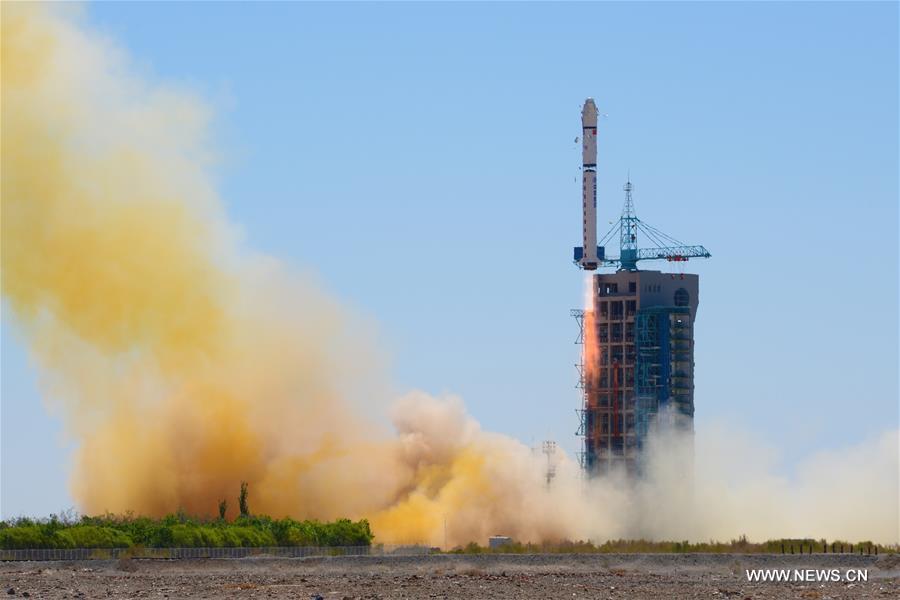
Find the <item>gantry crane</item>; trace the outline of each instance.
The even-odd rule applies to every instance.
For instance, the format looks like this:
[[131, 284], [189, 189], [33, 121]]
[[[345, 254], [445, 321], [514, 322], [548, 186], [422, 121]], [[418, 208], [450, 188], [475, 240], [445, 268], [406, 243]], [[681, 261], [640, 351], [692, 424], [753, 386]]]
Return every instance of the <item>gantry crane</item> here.
[[[597, 257], [598, 267], [616, 267], [620, 270], [636, 271], [638, 260], [665, 260], [671, 262], [683, 262], [693, 258], [710, 258], [710, 253], [701, 245], [686, 245], [636, 217], [632, 195], [633, 186], [629, 178], [623, 188], [626, 194], [625, 204], [620, 218], [597, 244], [602, 248], [612, 241], [617, 229], [619, 233], [620, 251], [619, 257], [608, 258], [604, 257]], [[639, 230], [658, 246], [647, 248], [637, 248], [637, 238]]]

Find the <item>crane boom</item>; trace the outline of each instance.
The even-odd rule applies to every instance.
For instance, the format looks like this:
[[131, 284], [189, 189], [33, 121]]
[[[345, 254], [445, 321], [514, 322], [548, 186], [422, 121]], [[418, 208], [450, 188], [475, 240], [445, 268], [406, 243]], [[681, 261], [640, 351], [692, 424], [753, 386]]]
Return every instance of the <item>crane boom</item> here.
[[655, 259], [663, 259], [671, 261], [685, 261], [691, 258], [710, 258], [711, 254], [701, 245], [695, 245], [693, 246], [679, 246], [652, 248], [642, 248], [637, 251], [637, 257], [640, 260]]
[[[666, 260], [670, 262], [683, 262], [693, 258], [711, 258], [710, 252], [703, 245], [687, 245], [666, 234], [638, 218], [635, 213], [632, 197], [633, 186], [629, 180], [625, 185], [626, 199], [623, 211], [619, 220], [604, 236], [599, 242], [598, 253], [598, 266], [617, 267], [621, 270], [637, 271], [637, 261], [644, 260]], [[606, 244], [610, 243], [617, 231], [620, 243], [620, 253], [618, 257], [606, 257], [604, 250]], [[655, 247], [639, 248], [637, 243], [638, 231], [655, 243]]]

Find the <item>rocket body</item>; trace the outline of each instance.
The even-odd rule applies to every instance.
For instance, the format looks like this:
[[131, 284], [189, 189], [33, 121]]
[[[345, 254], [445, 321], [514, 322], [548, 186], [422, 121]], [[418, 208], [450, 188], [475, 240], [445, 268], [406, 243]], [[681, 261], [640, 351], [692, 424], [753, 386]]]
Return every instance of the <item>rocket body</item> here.
[[583, 163], [582, 167], [583, 179], [582, 194], [583, 198], [583, 254], [579, 265], [586, 270], [594, 270], [598, 267], [597, 244], [596, 165], [597, 161], [597, 122], [598, 112], [593, 99], [589, 98], [585, 101], [582, 111], [582, 155]]

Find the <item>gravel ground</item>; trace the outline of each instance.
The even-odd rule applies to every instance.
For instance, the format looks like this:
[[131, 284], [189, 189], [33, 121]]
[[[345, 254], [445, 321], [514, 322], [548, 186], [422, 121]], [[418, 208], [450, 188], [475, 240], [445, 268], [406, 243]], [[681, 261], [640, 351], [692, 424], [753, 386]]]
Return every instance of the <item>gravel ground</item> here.
[[[231, 560], [136, 560], [60, 562], [9, 562], [0, 564], [0, 598], [61, 598], [75, 600], [94, 598], [144, 598], [163, 599], [200, 598], [286, 598], [334, 600], [421, 598], [426, 599], [475, 598], [567, 599], [571, 598], [760, 599], [861, 599], [900, 598], [900, 556], [813, 555], [809, 556], [753, 555], [651, 554], [643, 555], [493, 555], [402, 557], [351, 557], [296, 559], [254, 558]], [[868, 569], [868, 583], [832, 582], [750, 583], [744, 570], [758, 568], [803, 569]]]

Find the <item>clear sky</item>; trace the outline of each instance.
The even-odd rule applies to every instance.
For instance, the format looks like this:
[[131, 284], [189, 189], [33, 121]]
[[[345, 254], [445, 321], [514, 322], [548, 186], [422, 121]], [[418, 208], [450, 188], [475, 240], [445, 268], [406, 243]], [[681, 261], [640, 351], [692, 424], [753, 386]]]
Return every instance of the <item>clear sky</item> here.
[[[752, 432], [782, 450], [784, 470], [814, 450], [846, 446], [898, 425], [898, 3], [482, 4], [105, 3], [88, 6], [87, 21], [128, 51], [142, 76], [188, 88], [206, 99], [216, 112], [215, 132], [223, 159], [216, 172], [230, 218], [242, 227], [247, 245], [315, 274], [334, 293], [378, 322], [397, 388], [459, 393], [484, 427], [532, 443], [550, 437], [571, 453], [577, 449], [576, 326], [567, 311], [583, 302], [582, 274], [570, 263], [572, 245], [580, 245], [580, 104], [591, 95], [600, 108], [598, 195], [601, 233], [621, 210], [625, 173], [631, 173], [638, 216], [677, 238], [707, 246], [714, 258], [686, 265], [702, 277], [696, 337], [696, 429], [722, 419]], [[4, 306], [2, 326], [2, 515], [46, 514], [74, 505], [66, 488], [69, 453], [60, 423], [43, 408], [25, 346]]]

